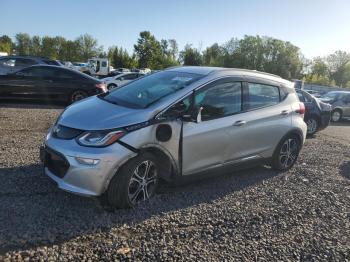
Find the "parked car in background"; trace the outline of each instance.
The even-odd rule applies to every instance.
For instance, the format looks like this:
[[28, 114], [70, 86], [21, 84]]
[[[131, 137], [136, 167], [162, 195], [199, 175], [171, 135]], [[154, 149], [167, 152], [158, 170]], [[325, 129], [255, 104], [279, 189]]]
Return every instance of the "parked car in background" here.
[[110, 205], [122, 208], [131, 207], [152, 197], [160, 179], [173, 181], [180, 177], [209, 173], [213, 174], [239, 166], [250, 166], [267, 163], [277, 170], [288, 170], [294, 165], [305, 140], [307, 127], [303, 120], [305, 108], [296, 95], [293, 83], [276, 76], [255, 71], [206, 67], [178, 67], [147, 75], [124, 86], [101, 95], [92, 97], [68, 107], [61, 115], [46, 137], [45, 147], [41, 149], [41, 158], [44, 162], [44, 172], [56, 182], [60, 189], [86, 196], [99, 196], [104, 193]]
[[339, 122], [340, 121], [344, 118], [349, 118], [350, 116], [350, 91], [332, 91], [327, 93], [320, 98], [323, 102], [331, 104], [332, 108], [331, 121], [335, 122]]
[[319, 98], [323, 95], [318, 91], [314, 90], [309, 90], [303, 89], [303, 90], [317, 98]]
[[3, 99], [17, 98], [24, 99], [37, 99], [49, 101], [63, 101], [68, 103], [72, 103], [92, 95], [103, 93], [107, 91], [106, 85], [102, 82], [98, 80], [79, 72], [62, 67], [43, 65], [39, 65], [35, 66], [31, 66], [10, 74], [0, 76], [0, 98]]
[[80, 72], [84, 72], [88, 71], [88, 65], [87, 63], [77, 62], [72, 62], [73, 68], [74, 69]]
[[145, 75], [142, 73], [124, 73], [117, 75], [118, 76], [103, 78], [102, 80], [106, 83], [108, 90], [124, 85], [129, 82], [134, 80]]
[[324, 129], [328, 126], [330, 121], [332, 108], [330, 104], [325, 103], [316, 98], [305, 91], [300, 89], [296, 89], [298, 96], [300, 101], [304, 103], [306, 109], [305, 114], [304, 120], [307, 125], [307, 135], [313, 135], [317, 132]]
[[131, 72], [131, 70], [127, 68], [117, 68], [116, 71], [122, 73], [126, 73]]
[[28, 56], [3, 56], [5, 57], [0, 57], [0, 75], [5, 75], [11, 73], [29, 66], [40, 64], [52, 65], [61, 66], [61, 64], [54, 60], [49, 59], [44, 57]]

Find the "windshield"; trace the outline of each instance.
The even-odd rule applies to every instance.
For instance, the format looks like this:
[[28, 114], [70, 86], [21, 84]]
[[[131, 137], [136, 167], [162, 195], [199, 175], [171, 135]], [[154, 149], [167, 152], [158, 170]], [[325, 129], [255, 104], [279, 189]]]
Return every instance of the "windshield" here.
[[136, 108], [145, 108], [163, 98], [187, 86], [201, 78], [204, 75], [190, 73], [171, 71], [163, 71], [139, 79], [128, 84], [118, 89], [113, 90], [109, 93], [100, 96], [100, 98], [112, 103], [127, 107]]

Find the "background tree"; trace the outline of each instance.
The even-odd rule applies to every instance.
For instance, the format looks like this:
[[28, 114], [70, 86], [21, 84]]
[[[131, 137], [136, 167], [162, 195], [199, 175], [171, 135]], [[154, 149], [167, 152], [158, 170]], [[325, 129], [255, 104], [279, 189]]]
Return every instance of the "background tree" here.
[[179, 60], [181, 61], [183, 65], [188, 65], [197, 66], [202, 65], [202, 56], [198, 49], [192, 47], [192, 45], [188, 44], [183, 48], [185, 49], [181, 51], [180, 54]]
[[30, 51], [31, 39], [29, 35], [25, 33], [17, 33], [15, 37], [15, 44], [16, 54], [19, 55], [30, 55]]
[[80, 36], [75, 40], [78, 48], [79, 59], [82, 61], [86, 61], [90, 58], [95, 57], [97, 57], [100, 52], [102, 52], [103, 48], [99, 46], [98, 45], [98, 41], [90, 35], [89, 34], [85, 34]]
[[127, 50], [120, 47], [114, 47], [112, 51], [111, 49], [111, 62], [114, 68], [136, 68], [137, 66], [137, 61], [135, 56], [134, 55], [130, 56], [127, 51]]
[[335, 81], [336, 85], [337, 85], [341, 87], [345, 86], [348, 81], [350, 81], [349, 77], [348, 66], [350, 62], [350, 54], [346, 52], [342, 51], [337, 51], [333, 54], [329, 55], [326, 59], [329, 69], [331, 78]]
[[11, 54], [13, 49], [13, 45], [12, 41], [10, 37], [6, 35], [4, 35], [0, 37], [0, 52], [6, 52], [7, 54]]
[[162, 61], [162, 48], [160, 42], [156, 40], [156, 38], [148, 31], [144, 31], [140, 33], [139, 38], [136, 45], [134, 45], [135, 54], [138, 59], [138, 64], [140, 68], [162, 69], [163, 68]]

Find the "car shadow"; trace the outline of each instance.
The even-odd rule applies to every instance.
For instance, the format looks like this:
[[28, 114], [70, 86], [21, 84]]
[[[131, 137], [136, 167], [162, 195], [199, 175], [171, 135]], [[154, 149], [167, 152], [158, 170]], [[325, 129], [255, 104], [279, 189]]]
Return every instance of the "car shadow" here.
[[341, 175], [348, 179], [350, 179], [350, 161], [349, 161], [342, 163], [339, 168], [340, 172]]
[[332, 122], [331, 121], [330, 126], [349, 126], [350, 124], [350, 119], [342, 119], [341, 121], [337, 122]]
[[0, 108], [19, 108], [30, 109], [34, 108], [43, 109], [60, 109], [64, 108], [68, 105], [67, 104], [63, 102], [59, 102], [48, 100], [28, 100], [8, 99], [0, 99]]
[[139, 223], [154, 216], [164, 216], [166, 213], [204, 203], [212, 202], [229, 194], [260, 183], [279, 174], [267, 167], [262, 166], [242, 171], [236, 171], [231, 174], [219, 174], [201, 179], [197, 179], [176, 185], [163, 184], [158, 193], [144, 205], [140, 205], [132, 209], [106, 211], [97, 198], [86, 198], [67, 193], [57, 188], [53, 181], [42, 173], [42, 165], [37, 164], [7, 168], [0, 168], [0, 255], [10, 251], [20, 250], [61, 243], [73, 238], [97, 232], [106, 231], [122, 225], [131, 225]]

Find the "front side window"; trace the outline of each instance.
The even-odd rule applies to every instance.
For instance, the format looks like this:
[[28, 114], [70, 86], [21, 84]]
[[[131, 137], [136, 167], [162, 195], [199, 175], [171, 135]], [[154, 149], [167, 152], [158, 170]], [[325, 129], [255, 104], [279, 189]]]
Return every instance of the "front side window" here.
[[249, 110], [263, 107], [270, 106], [277, 104], [280, 102], [280, 98], [279, 89], [278, 87], [269, 85], [254, 83], [248, 83], [248, 87], [247, 108]]
[[183, 72], [169, 71], [163, 71], [138, 79], [108, 93], [99, 96], [100, 98], [112, 103], [127, 107], [136, 108], [145, 108], [165, 97], [178, 91], [193, 83], [203, 77], [203, 75]]
[[202, 107], [201, 115], [202, 121], [206, 121], [214, 119], [220, 118], [234, 114], [240, 112], [242, 108], [242, 87], [241, 82], [218, 81], [217, 83], [212, 83], [208, 88], [204, 88], [196, 92], [194, 102], [196, 110]]

